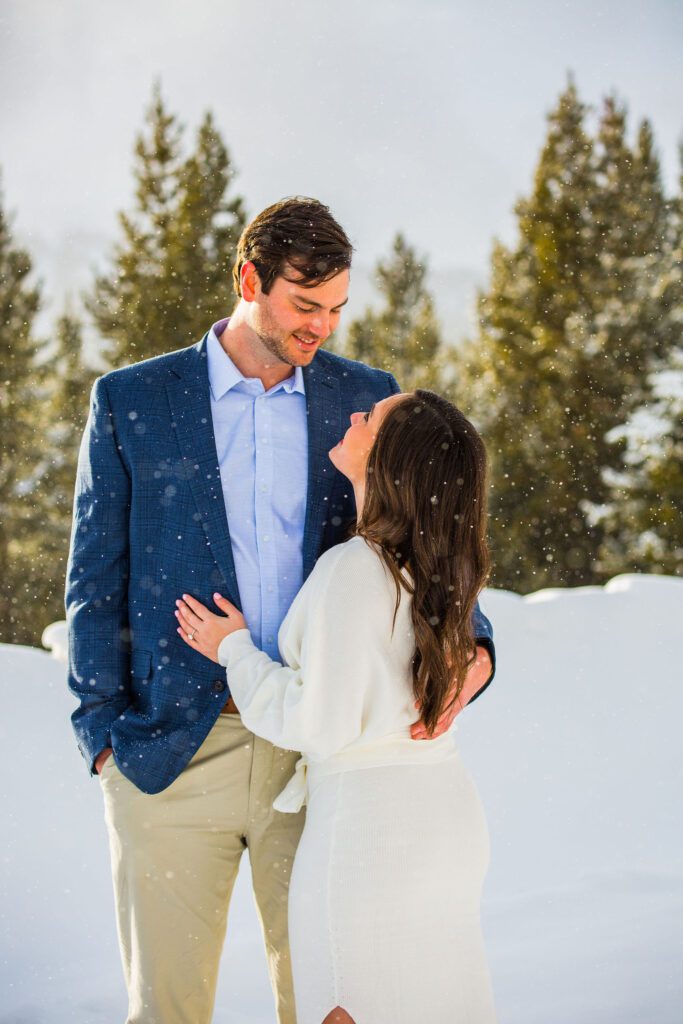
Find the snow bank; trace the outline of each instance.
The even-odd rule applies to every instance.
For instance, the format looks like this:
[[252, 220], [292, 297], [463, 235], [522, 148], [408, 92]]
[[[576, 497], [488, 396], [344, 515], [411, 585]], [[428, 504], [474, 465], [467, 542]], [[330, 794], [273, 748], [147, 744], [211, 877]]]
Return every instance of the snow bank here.
[[[679, 1022], [683, 996], [679, 967], [683, 951], [683, 870], [679, 803], [682, 786], [679, 732], [683, 721], [683, 687], [676, 656], [683, 617], [683, 579], [628, 574], [600, 587], [542, 591], [524, 598], [504, 591], [487, 591], [481, 605], [494, 622], [500, 668], [494, 685], [459, 720], [459, 744], [485, 802], [491, 835], [492, 862], [485, 895], [484, 924], [501, 1024], [630, 1024], [637, 1021]], [[16, 646], [0, 646], [4, 714], [0, 719], [4, 824], [0, 1024], [114, 1024], [125, 1017], [125, 999], [117, 952], [107, 846], [98, 783], [88, 777], [71, 735], [69, 716], [74, 704], [64, 680], [65, 626], [57, 622], [42, 638], [55, 654]], [[275, 1019], [245, 858], [232, 905], [215, 1018], [228, 1024], [264, 1024]]]

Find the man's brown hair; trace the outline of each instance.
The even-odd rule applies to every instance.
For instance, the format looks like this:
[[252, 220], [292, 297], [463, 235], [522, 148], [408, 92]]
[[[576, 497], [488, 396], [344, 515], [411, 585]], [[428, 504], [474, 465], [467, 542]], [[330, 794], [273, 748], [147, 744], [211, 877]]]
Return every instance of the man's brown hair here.
[[233, 271], [233, 283], [236, 294], [241, 297], [240, 271], [245, 262], [252, 262], [256, 268], [264, 294], [268, 295], [277, 276], [287, 277], [287, 268], [293, 268], [300, 276], [295, 280], [304, 287], [312, 287], [330, 279], [342, 271], [350, 268], [353, 248], [345, 232], [331, 214], [329, 208], [317, 200], [306, 197], [288, 197], [262, 211], [244, 230], [239, 241]]

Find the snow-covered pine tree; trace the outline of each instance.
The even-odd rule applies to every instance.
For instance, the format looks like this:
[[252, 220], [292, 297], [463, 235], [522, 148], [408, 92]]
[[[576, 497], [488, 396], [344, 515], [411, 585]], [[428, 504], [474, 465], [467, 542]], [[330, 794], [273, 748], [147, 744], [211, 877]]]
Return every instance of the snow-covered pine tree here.
[[444, 374], [446, 364], [440, 328], [435, 314], [433, 300], [426, 284], [427, 265], [399, 232], [394, 239], [390, 257], [377, 265], [376, 276], [378, 290], [384, 304], [378, 311], [371, 307], [359, 318], [350, 323], [342, 350], [344, 355], [387, 370], [394, 374], [404, 391], [419, 387], [439, 390], [444, 394], [448, 389]]
[[[650, 328], [657, 355], [648, 361], [647, 389], [628, 417], [608, 434], [608, 440], [613, 442], [620, 461], [604, 473], [608, 489], [607, 504], [595, 512], [604, 521], [605, 537], [600, 554], [601, 567], [608, 574], [620, 571], [662, 572], [679, 575], [683, 572], [683, 150], [681, 146], [681, 172], [679, 196], [669, 204], [668, 230], [656, 266], [641, 285], [652, 310]], [[642, 130], [638, 148], [643, 149]]]
[[36, 362], [41, 347], [34, 334], [34, 319], [40, 304], [40, 287], [31, 281], [32, 263], [29, 253], [14, 243], [9, 219], [0, 196], [0, 357], [2, 368], [0, 379], [0, 566], [0, 641], [8, 643], [31, 643], [35, 628], [32, 616], [34, 609], [32, 584], [35, 577], [35, 567], [32, 557], [41, 529], [40, 512], [37, 507], [36, 472], [41, 457], [40, 430], [36, 404], [40, 373]]
[[648, 403], [635, 410], [625, 423], [610, 432], [609, 439], [620, 443], [623, 464], [620, 472], [610, 471], [606, 479], [610, 487], [609, 502], [605, 509], [606, 536], [601, 553], [601, 562], [606, 572], [638, 571], [683, 575], [683, 346], [672, 352], [669, 367], [650, 374], [652, 397]]
[[626, 109], [610, 96], [604, 102], [596, 143], [596, 166], [597, 186], [592, 207], [597, 236], [601, 273], [596, 276], [593, 318], [583, 323], [590, 366], [596, 461], [603, 483], [582, 501], [581, 508], [600, 540], [594, 555], [593, 568], [597, 580], [629, 569], [629, 558], [613, 516], [605, 514], [624, 498], [614, 491], [615, 482], [624, 478], [618, 427], [628, 421], [635, 410], [647, 404], [652, 394], [653, 371], [662, 363], [675, 340], [663, 283], [670, 267], [671, 239], [671, 211], [664, 194], [651, 126], [645, 119], [639, 127], [635, 147], [628, 144]]
[[[605, 101], [597, 139], [597, 186], [592, 205], [601, 271], [595, 278], [593, 321], [590, 325], [590, 348], [599, 379], [599, 388], [616, 413], [622, 416], [646, 398], [649, 392], [648, 372], [667, 351], [668, 341], [662, 334], [662, 311], [657, 284], [666, 270], [669, 224], [669, 211], [662, 186], [659, 162], [654, 149], [652, 130], [647, 120], [641, 123], [635, 149], [629, 147], [626, 136], [626, 112], [612, 96]], [[601, 457], [609, 465], [610, 453], [602, 451]], [[610, 412], [608, 407], [605, 411], [605, 422], [609, 422]]]
[[238, 239], [245, 222], [241, 199], [226, 196], [235, 175], [231, 160], [209, 113], [199, 128], [195, 150], [187, 158], [182, 155], [183, 129], [176, 117], [167, 111], [158, 84], [146, 116], [146, 127], [135, 144], [135, 201], [133, 211], [119, 215], [123, 238], [115, 247], [110, 269], [98, 277], [85, 303], [101, 336], [109, 344], [107, 356], [112, 366], [119, 366], [191, 344], [213, 319], [221, 315], [233, 305], [230, 272]]

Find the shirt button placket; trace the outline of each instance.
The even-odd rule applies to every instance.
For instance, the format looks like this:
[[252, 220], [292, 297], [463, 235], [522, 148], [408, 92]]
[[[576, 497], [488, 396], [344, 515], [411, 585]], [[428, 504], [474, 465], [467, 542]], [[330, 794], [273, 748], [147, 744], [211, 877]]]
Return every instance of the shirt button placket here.
[[265, 498], [270, 522], [269, 531], [270, 540], [267, 547], [264, 581], [265, 585], [264, 598], [264, 636], [269, 652], [277, 657], [277, 651], [273, 650], [279, 622], [279, 609], [277, 579], [278, 553], [276, 543], [275, 493], [275, 442], [273, 421], [277, 402], [281, 403], [285, 392], [281, 391], [276, 399], [270, 402], [268, 411], [270, 432], [269, 439], [269, 452], [268, 475], [266, 480], [267, 488]]
[[264, 394], [258, 398], [255, 404], [256, 462], [256, 489], [255, 498], [260, 590], [261, 594], [261, 639], [263, 644], [266, 635], [270, 635], [270, 621], [272, 614], [268, 597], [267, 586], [272, 572], [273, 558], [273, 512], [269, 496], [272, 484], [272, 456], [273, 451], [271, 418], [268, 397]]

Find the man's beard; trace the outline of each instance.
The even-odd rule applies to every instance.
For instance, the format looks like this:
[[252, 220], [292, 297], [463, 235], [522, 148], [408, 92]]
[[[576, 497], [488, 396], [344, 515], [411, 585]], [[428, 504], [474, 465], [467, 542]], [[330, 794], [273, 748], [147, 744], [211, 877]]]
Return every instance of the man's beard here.
[[292, 366], [297, 366], [298, 364], [287, 351], [284, 341], [270, 334], [262, 333], [259, 331], [257, 335], [261, 343], [268, 351], [272, 355], [280, 362]]
[[270, 316], [264, 316], [260, 322], [252, 326], [261, 343], [280, 363], [294, 367], [306, 365], [306, 359], [297, 360], [298, 345], [293, 354], [286, 346], [285, 339], [290, 338], [296, 339], [296, 335], [292, 333], [284, 333], [277, 323]]

